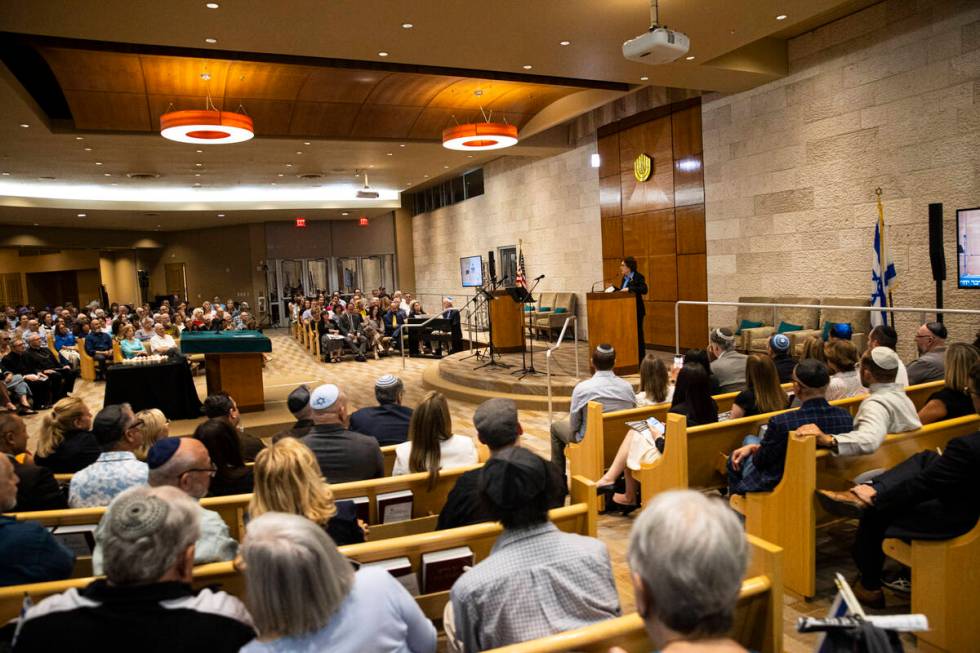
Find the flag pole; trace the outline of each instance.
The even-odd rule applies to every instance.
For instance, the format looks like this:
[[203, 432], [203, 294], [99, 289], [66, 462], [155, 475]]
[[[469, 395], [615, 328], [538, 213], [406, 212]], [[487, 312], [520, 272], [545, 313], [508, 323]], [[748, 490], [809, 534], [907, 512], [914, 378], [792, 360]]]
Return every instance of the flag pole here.
[[[884, 230], [885, 224], [884, 220], [883, 205], [881, 199], [882, 191], [881, 187], [877, 187], [875, 191], [878, 215], [878, 225], [880, 246], [879, 249], [879, 266], [883, 288], [887, 285], [887, 272], [886, 263]], [[886, 307], [893, 306], [892, 292], [889, 287], [887, 294], [886, 305]], [[893, 329], [895, 325], [894, 312], [889, 312], [889, 319]]]

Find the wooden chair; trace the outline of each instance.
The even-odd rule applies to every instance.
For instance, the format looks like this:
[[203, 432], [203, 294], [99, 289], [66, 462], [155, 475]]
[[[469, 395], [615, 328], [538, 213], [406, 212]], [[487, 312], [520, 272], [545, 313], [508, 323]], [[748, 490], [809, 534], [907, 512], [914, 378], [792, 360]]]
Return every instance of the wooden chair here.
[[747, 532], [782, 547], [785, 551], [784, 579], [786, 588], [804, 597], [815, 595], [816, 528], [833, 520], [820, 507], [814, 496], [817, 489], [846, 489], [851, 487], [853, 478], [871, 469], [887, 469], [920, 451], [944, 446], [950, 439], [976, 431], [980, 423], [980, 416], [973, 415], [929, 424], [915, 431], [887, 435], [877, 451], [870, 455], [840, 457], [831, 455], [828, 450], [816, 448], [816, 438], [790, 435], [782, 481], [770, 492], [747, 493], [742, 504], [745, 516]]
[[78, 348], [80, 363], [79, 373], [81, 378], [85, 380], [92, 381], [96, 380], [96, 366], [95, 361], [87, 352], [85, 348], [85, 338], [76, 338], [76, 344]]
[[[731, 637], [748, 649], [765, 653], [776, 653], [783, 650], [782, 625], [782, 598], [781, 577], [782, 551], [778, 547], [752, 536], [747, 536], [751, 550], [749, 567], [740, 592]], [[539, 639], [490, 650], [488, 653], [559, 653], [572, 651], [590, 653], [606, 653], [612, 646], [618, 646], [630, 653], [645, 653], [654, 649], [648, 637], [642, 619], [636, 612], [621, 617], [607, 620], [585, 627]]]
[[112, 338], [113, 363], [121, 363], [124, 359], [120, 343], [116, 338]]
[[[341, 553], [354, 560], [363, 563], [407, 556], [416, 572], [420, 571], [422, 553], [444, 550], [459, 546], [468, 546], [473, 550], [476, 563], [488, 556], [497, 538], [503, 530], [499, 523], [489, 522], [458, 528], [340, 547]], [[576, 477], [572, 479], [570, 505], [549, 511], [549, 519], [562, 531], [595, 537], [597, 532], [598, 506], [595, 485], [587, 479]], [[75, 588], [85, 587], [95, 579], [90, 577], [0, 588], [0, 623], [18, 617], [25, 594], [36, 603], [49, 596]], [[195, 568], [193, 586], [198, 589], [213, 586], [239, 597], [244, 597], [245, 586], [243, 577], [235, 570], [232, 561], [203, 565]], [[441, 620], [443, 610], [449, 598], [449, 591], [416, 596], [419, 606], [428, 617], [434, 620]]]
[[911, 568], [912, 576], [911, 612], [925, 614], [929, 622], [929, 631], [917, 633], [917, 648], [921, 651], [947, 651], [955, 653], [976, 651], [980, 642], [980, 621], [976, 618], [980, 605], [980, 521], [971, 531], [956, 538], [943, 541], [912, 540], [910, 544], [898, 539], [886, 539], [882, 548], [887, 555]]

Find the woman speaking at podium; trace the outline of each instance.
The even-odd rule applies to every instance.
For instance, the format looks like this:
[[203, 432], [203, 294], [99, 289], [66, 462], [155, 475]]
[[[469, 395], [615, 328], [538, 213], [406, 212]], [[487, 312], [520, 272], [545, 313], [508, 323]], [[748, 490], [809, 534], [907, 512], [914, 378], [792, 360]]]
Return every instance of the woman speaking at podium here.
[[645, 348], [643, 322], [645, 315], [645, 308], [642, 296], [648, 293], [648, 288], [644, 276], [637, 271], [637, 263], [635, 257], [629, 256], [622, 260], [620, 269], [623, 276], [620, 286], [621, 292], [634, 292], [636, 301], [638, 341], [638, 363], [642, 363], [645, 356]]

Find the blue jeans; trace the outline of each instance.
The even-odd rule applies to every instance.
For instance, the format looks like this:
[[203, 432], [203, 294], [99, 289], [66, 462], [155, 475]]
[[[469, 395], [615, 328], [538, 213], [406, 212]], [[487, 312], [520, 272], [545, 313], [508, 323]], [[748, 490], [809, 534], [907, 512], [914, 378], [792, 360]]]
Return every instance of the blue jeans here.
[[[749, 483], [742, 482], [748, 479], [753, 479], [756, 474], [752, 456], [747, 456], [741, 460], [740, 469], [734, 470], [730, 457], [727, 467], [728, 471], [728, 481], [729, 489], [732, 494], [743, 494], [747, 491], [750, 491], [754, 484], [750, 481]], [[749, 435], [744, 438], [742, 444], [744, 446], [761, 443], [761, 438], [754, 435]]]

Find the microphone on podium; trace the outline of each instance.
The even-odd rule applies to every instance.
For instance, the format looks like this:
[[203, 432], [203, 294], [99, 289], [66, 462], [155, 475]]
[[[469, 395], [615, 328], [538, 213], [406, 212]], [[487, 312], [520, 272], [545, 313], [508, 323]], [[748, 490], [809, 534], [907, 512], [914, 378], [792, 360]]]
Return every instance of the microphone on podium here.
[[604, 288], [606, 284], [606, 280], [600, 280], [593, 283], [590, 292], [595, 292], [596, 290], [596, 286], [597, 284], [601, 284]]
[[545, 274], [541, 274], [532, 281], [539, 281], [545, 278], [546, 275]]

